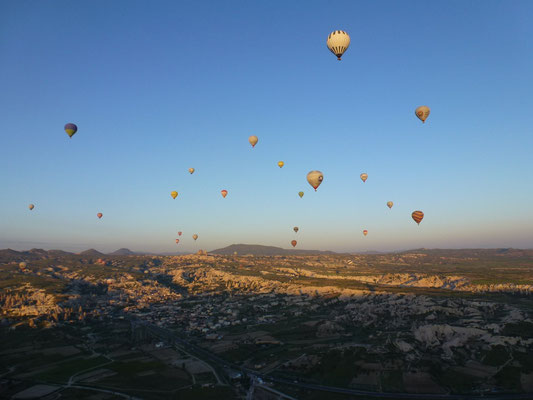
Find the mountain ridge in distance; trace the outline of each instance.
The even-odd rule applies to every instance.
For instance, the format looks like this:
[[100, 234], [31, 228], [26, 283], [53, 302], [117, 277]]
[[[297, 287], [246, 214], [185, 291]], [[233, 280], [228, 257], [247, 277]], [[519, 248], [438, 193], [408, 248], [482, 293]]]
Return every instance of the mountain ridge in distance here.
[[344, 254], [331, 251], [310, 250], [290, 249], [285, 249], [280, 247], [251, 244], [233, 244], [222, 248], [209, 251], [207, 252], [211, 254], [228, 255], [233, 255], [236, 251], [238, 255], [260, 255], [264, 256], [275, 255], [302, 255], [321, 254], [325, 255]]

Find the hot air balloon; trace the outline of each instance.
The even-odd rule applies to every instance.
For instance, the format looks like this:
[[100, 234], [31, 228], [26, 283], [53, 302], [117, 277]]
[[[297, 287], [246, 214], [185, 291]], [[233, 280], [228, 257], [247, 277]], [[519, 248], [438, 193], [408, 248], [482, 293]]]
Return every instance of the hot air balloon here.
[[171, 197], [174, 199], [178, 196], [178, 192], [176, 191], [172, 191], [171, 193]]
[[27, 267], [27, 263], [25, 262], [20, 262], [19, 264], [19, 268], [21, 269], [25, 269]]
[[70, 138], [76, 133], [78, 128], [77, 127], [75, 124], [71, 123], [67, 123], [64, 127], [64, 129], [69, 136]]
[[198, 239], [198, 235], [196, 234], [195, 234], [192, 236], [195, 241]]
[[180, 230], [178, 233], [178, 236], [181, 236], [182, 234], [182, 233]]
[[276, 164], [281, 168], [284, 166], [284, 162], [282, 161], [280, 161]]
[[330, 51], [338, 57], [336, 58], [340, 61], [342, 56], [349, 46], [350, 44], [350, 37], [345, 31], [337, 30], [331, 33], [328, 37], [327, 42], [327, 46]]
[[323, 180], [323, 176], [322, 172], [315, 170], [314, 171], [310, 171], [307, 175], [307, 179], [309, 183], [315, 190], [316, 191], [318, 187], [319, 187]]
[[294, 248], [297, 244], [297, 241], [296, 240], [292, 240], [291, 243], [291, 244]]
[[249, 137], [249, 141], [253, 148], [257, 144], [258, 140], [257, 136], [253, 135]]
[[426, 106], [421, 106], [417, 108], [416, 107], [415, 114], [424, 124], [425, 121], [428, 117], [430, 113], [430, 108]]
[[296, 234], [299, 230], [299, 228], [298, 227], [294, 227], [293, 229]]
[[33, 210], [34, 208], [34, 204], [31, 204], [27, 207], [29, 207], [29, 210]]
[[221, 193], [224, 199], [227, 195], [228, 193], [228, 192], [227, 190], [221, 190]]
[[179, 242], [179, 239], [175, 239], [176, 244], [180, 243]]
[[101, 213], [97, 213], [97, 216], [100, 220], [102, 218], [103, 214]]
[[189, 168], [188, 170], [190, 174], [193, 174], [195, 171], [195, 169], [193, 168]]
[[368, 232], [368, 230], [363, 230], [363, 235], [366, 236], [367, 236]]
[[391, 201], [389, 201], [386, 203], [390, 210], [393, 206], [393, 202]]
[[367, 182], [366, 181], [368, 177], [368, 174], [366, 173], [362, 173], [360, 176], [360, 177], [363, 182]]
[[300, 198], [303, 198], [304, 194], [303, 190], [302, 192], [301, 190], [298, 194]]
[[412, 217], [414, 221], [418, 224], [420, 224], [420, 223], [424, 217], [424, 213], [421, 211], [415, 211], [412, 213]]

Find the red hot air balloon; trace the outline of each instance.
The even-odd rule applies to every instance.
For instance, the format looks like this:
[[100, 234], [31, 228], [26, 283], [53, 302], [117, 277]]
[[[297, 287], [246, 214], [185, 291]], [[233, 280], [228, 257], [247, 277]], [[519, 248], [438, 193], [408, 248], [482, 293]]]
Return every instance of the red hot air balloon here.
[[297, 242], [296, 240], [292, 240], [291, 243], [291, 244], [294, 248], [295, 246], [296, 248]]
[[368, 232], [368, 230], [363, 230], [364, 237], [365, 236], [367, 236]]
[[418, 224], [420, 224], [420, 223], [424, 217], [424, 213], [421, 211], [415, 211], [412, 213], [412, 217], [414, 221]]
[[222, 190], [221, 193], [224, 199], [226, 196], [227, 196], [228, 192], [227, 190]]
[[97, 216], [99, 219], [102, 218], [103, 214], [101, 213], [97, 213]]
[[178, 233], [178, 236], [181, 236], [182, 234], [182, 233], [180, 230]]
[[179, 243], [179, 239], [177, 239], [175, 241], [177, 245]]

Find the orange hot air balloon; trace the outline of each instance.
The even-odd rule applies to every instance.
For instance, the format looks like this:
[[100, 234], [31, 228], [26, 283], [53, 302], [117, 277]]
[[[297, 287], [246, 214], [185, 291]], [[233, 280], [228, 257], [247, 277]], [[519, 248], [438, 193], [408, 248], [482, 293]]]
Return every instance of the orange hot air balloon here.
[[362, 173], [360, 176], [360, 177], [363, 182], [367, 182], [366, 181], [368, 177], [368, 174], [366, 173]]
[[284, 162], [282, 161], [280, 161], [276, 164], [280, 167], [278, 168], [282, 168], [284, 166]]
[[258, 143], [258, 139], [257, 136], [253, 135], [249, 137], [249, 143], [253, 146], [251, 147], [256, 147], [254, 146]]
[[224, 199], [226, 196], [227, 196], [228, 192], [227, 190], [222, 190], [221, 193]]
[[34, 204], [30, 204], [29, 206], [29, 210], [33, 210], [34, 208]]
[[367, 236], [368, 232], [368, 230], [363, 230], [363, 235], [366, 236]]
[[179, 243], [179, 239], [177, 239], [175, 241], [177, 245]]
[[291, 244], [294, 248], [295, 246], [296, 248], [297, 242], [296, 240], [292, 240], [291, 243]]
[[198, 235], [196, 234], [195, 234], [192, 236], [195, 241], [198, 239]]
[[414, 221], [418, 224], [422, 221], [424, 217], [424, 213], [421, 211], [415, 211], [412, 213], [412, 217]]
[[101, 213], [97, 213], [97, 216], [99, 219], [102, 218], [103, 214]]
[[178, 233], [178, 236], [181, 236], [182, 234], [182, 233], [180, 230]]

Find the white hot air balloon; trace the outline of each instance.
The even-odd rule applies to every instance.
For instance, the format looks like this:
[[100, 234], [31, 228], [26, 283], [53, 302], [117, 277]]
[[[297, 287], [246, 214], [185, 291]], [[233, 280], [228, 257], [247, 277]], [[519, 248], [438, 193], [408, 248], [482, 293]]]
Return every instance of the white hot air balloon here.
[[350, 38], [346, 31], [336, 30], [329, 34], [327, 41], [327, 46], [330, 51], [338, 57], [336, 58], [340, 61], [342, 56], [349, 46], [350, 44]]

